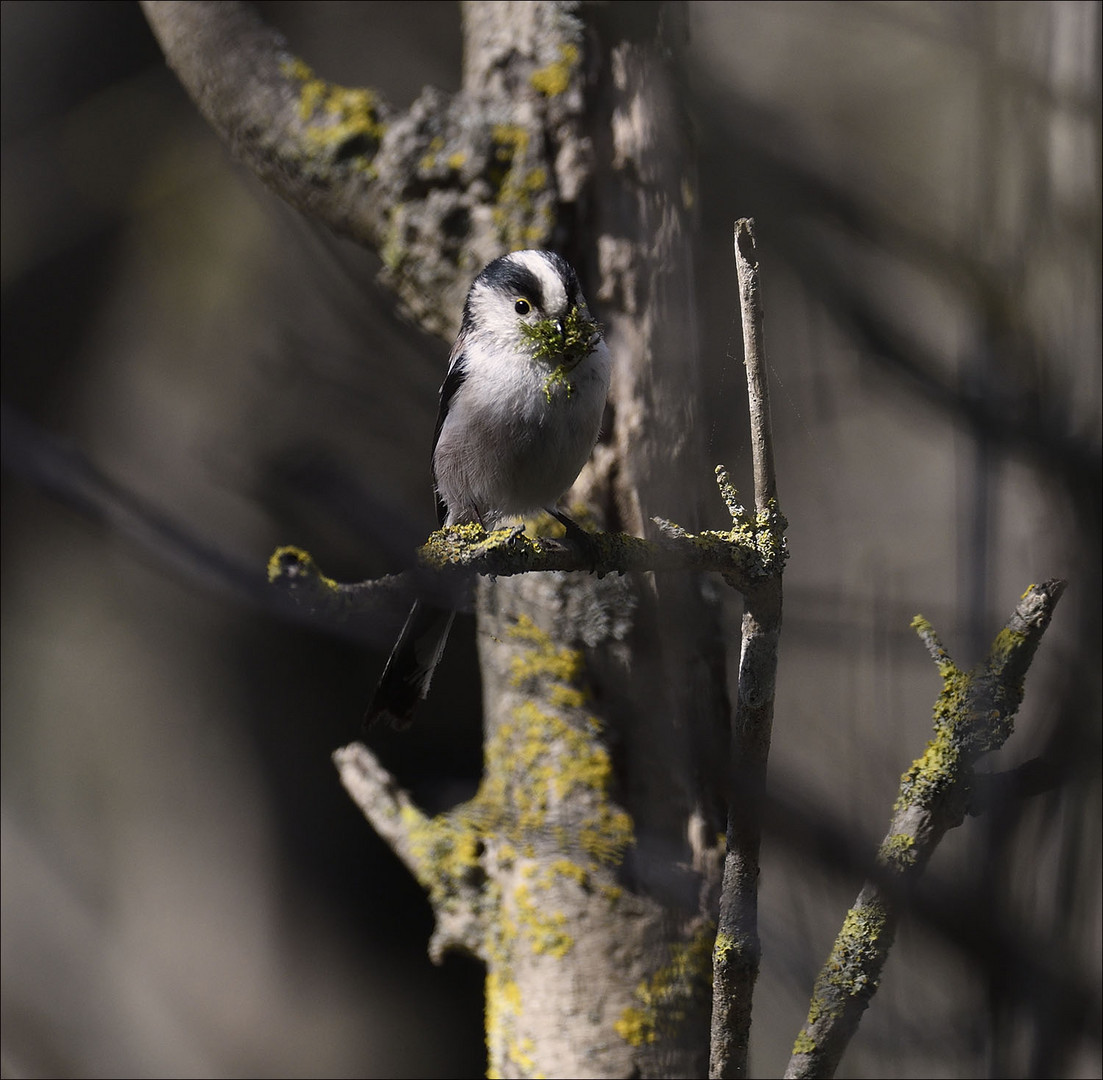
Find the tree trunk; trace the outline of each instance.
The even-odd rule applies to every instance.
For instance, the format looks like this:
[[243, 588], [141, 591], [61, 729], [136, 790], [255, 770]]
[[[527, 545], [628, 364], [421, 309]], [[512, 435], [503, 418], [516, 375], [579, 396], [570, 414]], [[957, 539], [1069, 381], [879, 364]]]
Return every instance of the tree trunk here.
[[[484, 831], [487, 896], [496, 907], [488, 935], [487, 1024], [491, 1075], [702, 1076], [707, 1068], [714, 918], [722, 829], [720, 780], [707, 763], [726, 761], [728, 711], [717, 606], [705, 599], [700, 578], [689, 575], [630, 575], [600, 580], [585, 574], [544, 574], [488, 582], [479, 589], [479, 640], [485, 712], [486, 778], [479, 800], [492, 797], [491, 820], [509, 822]], [[586, 141], [599, 168], [580, 199], [570, 250], [594, 299], [616, 362], [605, 431], [594, 461], [575, 489], [578, 499], [601, 526], [652, 535], [654, 513], [694, 524], [696, 483], [707, 480], [694, 411], [699, 398], [690, 235], [693, 174], [667, 57], [678, 45], [673, 6], [655, 6], [643, 16], [611, 6], [600, 27], [588, 26]], [[469, 38], [468, 57], [480, 51]]]

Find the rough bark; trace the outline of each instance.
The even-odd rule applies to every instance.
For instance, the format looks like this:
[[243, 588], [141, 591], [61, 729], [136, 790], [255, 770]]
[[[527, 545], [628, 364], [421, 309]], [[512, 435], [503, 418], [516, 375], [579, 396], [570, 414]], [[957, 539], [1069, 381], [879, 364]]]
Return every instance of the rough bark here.
[[[543, 920], [564, 918], [574, 944], [560, 955], [536, 952], [522, 936], [504, 937], [488, 964], [488, 1038], [492, 1071], [531, 1076], [519, 1059], [550, 1075], [700, 1076], [705, 1069], [715, 893], [718, 882], [719, 777], [707, 772], [728, 721], [716, 608], [704, 600], [697, 577], [634, 574], [601, 579], [578, 573], [522, 576], [479, 585], [480, 648], [488, 755], [508, 765], [511, 803], [527, 807], [534, 793], [549, 791], [531, 819], [530, 862], [490, 868], [503, 895], [533, 900]], [[688, 149], [681, 145], [667, 50], [676, 44], [658, 6], [644, 18], [611, 5], [601, 25], [589, 23], [585, 66], [590, 104], [583, 141], [603, 168], [593, 177], [565, 250], [582, 268], [615, 358], [606, 435], [574, 497], [597, 524], [644, 536], [660, 534], [649, 518], [660, 513], [691, 524], [698, 511], [685, 477], [704, 475], [694, 411], [700, 395], [692, 317]], [[507, 926], [515, 922], [515, 899], [501, 912]]]

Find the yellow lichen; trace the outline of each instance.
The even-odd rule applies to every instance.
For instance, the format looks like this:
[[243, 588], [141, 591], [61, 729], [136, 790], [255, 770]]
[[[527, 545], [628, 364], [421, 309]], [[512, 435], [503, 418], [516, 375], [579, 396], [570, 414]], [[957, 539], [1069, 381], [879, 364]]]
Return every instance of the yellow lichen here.
[[635, 1006], [628, 1006], [623, 1011], [620, 1017], [613, 1024], [614, 1030], [622, 1039], [630, 1045], [637, 1047], [655, 1041], [657, 1037], [657, 1033], [649, 1013]]
[[531, 1038], [526, 1037], [511, 1045], [507, 1057], [528, 1076], [536, 1080], [540, 1080], [545, 1074], [536, 1071], [536, 1063], [534, 1059], [535, 1045]]
[[914, 865], [917, 857], [918, 851], [915, 837], [904, 833], [895, 833], [885, 838], [881, 845], [878, 854], [878, 861], [883, 865], [901, 871], [905, 870]]
[[574, 44], [566, 43], [559, 46], [560, 58], [531, 74], [530, 83], [538, 92], [548, 97], [558, 96], [566, 91], [570, 83], [570, 78], [579, 58], [579, 50]]
[[715, 939], [713, 950], [714, 964], [721, 964], [727, 961], [730, 954], [738, 948], [737, 942], [730, 936], [722, 932], [718, 932]]
[[280, 65], [283, 74], [299, 83], [298, 113], [305, 126], [306, 137], [319, 149], [355, 147], [355, 152], [348, 155], [362, 168], [368, 168], [370, 159], [386, 131], [386, 125], [381, 118], [377, 95], [368, 88], [347, 88], [320, 79], [301, 59], [289, 58]]
[[811, 1026], [822, 1013], [835, 1013], [842, 1007], [837, 997], [871, 996], [876, 987], [876, 978], [868, 974], [879, 969], [879, 959], [890, 943], [885, 937], [888, 927], [888, 913], [882, 902], [859, 903], [848, 912], [824, 969], [820, 973], [815, 985], [807, 1025]]
[[546, 954], [559, 959], [569, 952], [574, 944], [574, 937], [566, 931], [567, 917], [561, 912], [546, 912], [540, 909], [532, 899], [527, 885], [519, 884], [515, 887], [513, 898], [518, 915], [520, 932], [523, 939], [528, 941], [533, 953], [539, 955]]
[[547, 170], [539, 165], [529, 165], [530, 133], [519, 125], [497, 124], [492, 129], [495, 163], [487, 175], [496, 190], [495, 204], [491, 215], [502, 241], [512, 250], [542, 246], [548, 238], [554, 225], [554, 199], [550, 197]]
[[629, 1044], [636, 1046], [655, 1042], [666, 1035], [678, 1032], [690, 1008], [696, 999], [709, 995], [712, 977], [712, 955], [715, 927], [708, 923], [701, 926], [689, 941], [670, 945], [670, 961], [639, 984], [634, 992], [636, 1003], [625, 1008], [613, 1025], [617, 1034]]
[[409, 843], [410, 854], [415, 864], [418, 879], [429, 892], [432, 902], [437, 903], [458, 890], [461, 884], [480, 869], [480, 836], [478, 827], [461, 809], [458, 813], [428, 818], [415, 808], [407, 805], [400, 812]]
[[567, 878], [573, 880], [580, 885], [586, 886], [590, 876], [584, 868], [569, 860], [562, 858], [551, 863], [547, 869], [548, 874]]
[[509, 637], [529, 644], [531, 648], [512, 657], [510, 663], [510, 682], [512, 686], [520, 688], [542, 678], [553, 680], [556, 685], [569, 689], [577, 689], [570, 685], [580, 679], [584, 665], [584, 659], [580, 651], [555, 646], [549, 635], [538, 627], [529, 616], [522, 614], [508, 633]]
[[269, 558], [266, 570], [269, 583], [273, 583], [284, 578], [304, 577], [327, 589], [338, 591], [340, 587], [337, 582], [322, 573], [311, 555], [305, 550], [292, 546], [285, 545], [277, 548]]

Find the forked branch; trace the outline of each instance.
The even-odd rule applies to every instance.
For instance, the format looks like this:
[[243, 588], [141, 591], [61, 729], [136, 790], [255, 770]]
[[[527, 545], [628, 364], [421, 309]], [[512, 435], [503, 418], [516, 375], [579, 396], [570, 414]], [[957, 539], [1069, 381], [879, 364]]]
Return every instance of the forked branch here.
[[875, 990], [894, 938], [904, 887], [921, 872], [946, 831], [959, 825], [972, 807], [976, 776], [974, 767], [979, 757], [1002, 746], [1012, 731], [1013, 718], [1022, 701], [1025, 674], [1066, 584], [1055, 579], [1029, 588], [992, 644], [987, 657], [969, 673], [958, 669], [927, 620], [918, 615], [912, 624], [932, 654], [944, 685], [934, 709], [934, 736], [923, 755], [904, 773], [887, 834], [878, 849], [878, 880], [866, 882], [846, 918], [830, 955], [815, 984], [808, 1017], [796, 1041], [785, 1077], [832, 1077]]

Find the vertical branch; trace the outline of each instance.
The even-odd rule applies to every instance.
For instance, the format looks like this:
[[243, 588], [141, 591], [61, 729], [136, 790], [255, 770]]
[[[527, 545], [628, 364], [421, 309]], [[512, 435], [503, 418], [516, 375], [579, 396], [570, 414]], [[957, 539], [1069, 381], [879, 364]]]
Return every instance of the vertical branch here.
[[758, 275], [758, 265], [752, 219], [740, 219], [735, 223], [734, 242], [743, 330], [745, 365], [747, 375], [756, 511], [766, 513], [777, 499], [776, 478], [773, 454], [767, 375], [763, 339], [763, 318]]
[[[781, 571], [784, 559], [778, 561], [776, 572], [745, 593], [738, 686], [731, 740], [731, 783], [726, 852], [715, 949], [710, 1078], [742, 1077], [746, 1075], [752, 998], [759, 965], [760, 947], [757, 924], [757, 888], [761, 831], [761, 810], [771, 735], [782, 600]], [[752, 220], [742, 218], [735, 225], [735, 253], [739, 285], [750, 411], [757, 524], [770, 544], [780, 544], [785, 522], [778, 511], [763, 338], [758, 269]]]

